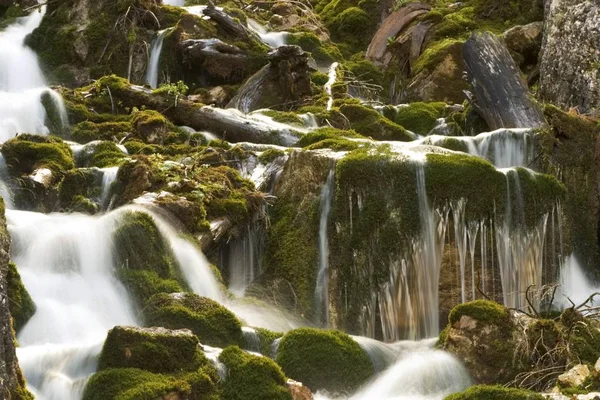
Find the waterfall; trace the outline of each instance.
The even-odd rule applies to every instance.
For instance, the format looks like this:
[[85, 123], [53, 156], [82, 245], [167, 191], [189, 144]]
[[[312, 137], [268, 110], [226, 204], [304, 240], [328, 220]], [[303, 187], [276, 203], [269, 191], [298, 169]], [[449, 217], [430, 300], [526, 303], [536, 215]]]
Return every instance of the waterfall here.
[[421, 227], [420, 235], [414, 239], [406, 256], [399, 260], [392, 260], [390, 267], [390, 279], [383, 287], [379, 295], [379, 303], [384, 340], [389, 342], [404, 339], [417, 339], [435, 337], [439, 331], [438, 300], [438, 287], [443, 251], [445, 233], [448, 226], [448, 209], [442, 210], [432, 210], [426, 193], [424, 163], [420, 161], [417, 165], [417, 190]]
[[110, 167], [106, 168], [101, 168], [102, 174], [101, 192], [100, 201], [100, 206], [105, 210], [110, 210], [112, 201], [111, 197], [110, 197], [112, 185], [116, 179], [119, 167]]
[[35, 53], [24, 44], [26, 36], [39, 26], [45, 13], [45, 5], [39, 11], [35, 10], [27, 17], [21, 18], [0, 33], [0, 141], [3, 142], [23, 132], [29, 133], [48, 134], [49, 130], [46, 126], [47, 111], [44, 105], [44, 98], [48, 99], [55, 112], [60, 119], [60, 123], [63, 127], [67, 125], [66, 111], [60, 96], [47, 87]]
[[166, 29], [159, 32], [157, 36], [154, 40], [152, 44], [148, 66], [147, 68], [146, 81], [152, 88], [158, 88], [158, 77], [160, 61], [164, 39], [171, 29]]
[[247, 21], [248, 28], [259, 36], [261, 40], [271, 48], [277, 48], [286, 44], [287, 37], [289, 36], [289, 32], [270, 32], [263, 26], [253, 19], [249, 18]]
[[600, 292], [600, 285], [591, 283], [584, 273], [582, 268], [577, 259], [573, 254], [564, 261], [564, 266], [561, 270], [560, 279], [560, 287], [559, 291], [562, 295], [563, 298], [559, 300], [562, 306], [566, 307], [570, 307], [571, 305], [567, 298], [571, 299], [576, 305], [583, 303], [590, 295], [596, 292]]
[[10, 209], [14, 208], [13, 194], [11, 189], [6, 182], [8, 181], [9, 175], [4, 157], [0, 152], [0, 196], [3, 198], [6, 208]]
[[163, 0], [163, 4], [180, 7], [183, 7], [185, 4], [185, 0]]
[[331, 110], [333, 103], [333, 98], [332, 87], [335, 82], [337, 78], [337, 68], [339, 64], [338, 62], [334, 62], [330, 65], [328, 75], [329, 79], [324, 86], [325, 91], [329, 97], [327, 104], [327, 111]]
[[267, 211], [262, 209], [254, 216], [252, 221], [248, 224], [242, 237], [235, 239], [228, 243], [224, 250], [224, 254], [221, 258], [227, 267], [229, 272], [229, 290], [237, 296], [243, 296], [246, 289], [260, 273], [264, 246], [264, 242], [266, 238], [266, 234], [260, 214]]
[[328, 174], [327, 179], [321, 190], [320, 201], [320, 214], [319, 237], [318, 247], [319, 253], [319, 261], [315, 291], [315, 314], [317, 322], [325, 327], [329, 326], [329, 287], [328, 283], [329, 279], [329, 265], [328, 226], [329, 215], [334, 192], [334, 182], [335, 170], [331, 169]]
[[38, 309], [18, 335], [18, 356], [28, 384], [37, 395], [38, 400], [80, 400], [83, 387], [87, 379], [95, 369], [96, 360], [108, 330], [117, 325], [136, 325], [137, 321], [130, 301], [125, 289], [112, 274], [114, 268], [111, 240], [111, 235], [116, 223], [115, 214], [109, 214], [99, 218], [76, 214], [53, 214], [47, 215], [30, 212], [7, 210], [8, 228], [13, 241], [12, 258], [18, 266], [22, 279]]

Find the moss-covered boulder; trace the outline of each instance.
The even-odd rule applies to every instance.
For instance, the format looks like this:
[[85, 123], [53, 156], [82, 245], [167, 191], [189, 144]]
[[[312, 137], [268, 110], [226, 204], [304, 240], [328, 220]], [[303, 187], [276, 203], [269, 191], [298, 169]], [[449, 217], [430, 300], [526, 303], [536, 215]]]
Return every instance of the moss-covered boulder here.
[[345, 104], [340, 107], [340, 111], [347, 117], [350, 122], [350, 128], [363, 135], [378, 140], [410, 141], [415, 138], [401, 126], [389, 120], [372, 108], [366, 107], [359, 104]]
[[63, 211], [67, 211], [87, 213], [93, 214], [97, 211], [98, 207], [91, 199], [100, 199], [101, 173], [99, 170], [83, 168], [70, 170], [64, 173], [64, 176], [58, 187], [58, 197], [59, 201], [58, 210]]
[[217, 378], [216, 374], [202, 370], [196, 372], [184, 373], [173, 375], [156, 374], [148, 371], [132, 368], [107, 369], [99, 372], [92, 376], [86, 385], [83, 395], [83, 400], [102, 400], [111, 399], [128, 400], [151, 399], [189, 399], [216, 400], [220, 399], [219, 391], [216, 385]]
[[537, 393], [528, 390], [522, 389], [509, 388], [498, 385], [490, 386], [482, 385], [478, 385], [470, 388], [463, 392], [454, 394], [448, 396], [443, 400], [542, 400], [545, 398]]
[[517, 316], [513, 314], [505, 307], [496, 303], [484, 300], [478, 300], [456, 306], [450, 313], [448, 325], [440, 336], [441, 347], [461, 359], [471, 374], [475, 382], [485, 384], [506, 383], [514, 379], [517, 374], [525, 370], [528, 366], [528, 356], [519, 350], [519, 343], [524, 334], [518, 330]]
[[237, 346], [229, 346], [223, 350], [219, 357], [219, 361], [223, 363], [227, 369], [227, 375], [222, 385], [223, 389], [223, 400], [230, 400], [261, 399], [285, 400], [291, 400], [292, 398], [286, 387], [286, 378], [282, 371], [280, 366], [270, 359], [266, 357], [262, 357], [246, 353]]
[[157, 294], [150, 299], [144, 312], [145, 324], [149, 326], [161, 326], [173, 329], [187, 328], [197, 335], [201, 342], [210, 346], [223, 347], [230, 345], [244, 345], [244, 340], [240, 322], [234, 314], [218, 303], [213, 300], [189, 293], [174, 293], [172, 294]]
[[163, 144], [169, 132], [169, 125], [167, 120], [163, 115], [156, 111], [150, 110], [146, 110], [144, 111], [139, 111], [133, 114], [132, 121], [132, 126], [137, 137], [145, 143], [154, 144]]
[[44, 168], [48, 169], [54, 172], [62, 172], [74, 168], [74, 163], [72, 151], [68, 145], [63, 143], [61, 139], [53, 137], [24, 134], [5, 142], [2, 146], [1, 151], [6, 161], [9, 171], [15, 175], [30, 174], [36, 170]]
[[329, 330], [321, 330], [310, 328], [301, 328], [289, 332], [283, 336], [279, 345], [276, 360], [287, 376], [302, 382], [313, 391], [322, 390], [332, 393], [350, 394], [374, 375], [374, 369], [369, 357], [351, 337], [341, 331]]
[[190, 331], [186, 329], [178, 330], [171, 330], [163, 328], [146, 328], [118, 326], [109, 331], [101, 353], [98, 366], [99, 370], [114, 368], [137, 368], [156, 373], [192, 372], [209, 363], [200, 348], [198, 338]]
[[85, 167], [96, 167], [101, 168], [117, 166], [123, 163], [127, 155], [114, 141], [94, 141], [83, 146], [76, 154], [76, 161], [78, 166]]
[[435, 126], [439, 118], [443, 117], [446, 104], [442, 102], [432, 103], [414, 102], [416, 103], [411, 103], [406, 107], [399, 108], [395, 114], [394, 118], [389, 118], [406, 129], [420, 135], [427, 135]]
[[9, 300], [9, 307], [11, 315], [13, 319], [13, 326], [17, 334], [21, 329], [33, 315], [36, 311], [36, 307], [33, 301], [21, 280], [19, 273], [15, 264], [11, 262], [8, 265], [8, 269], [6, 278], [8, 286], [7, 287], [7, 293]]
[[140, 196], [143, 192], [152, 188], [155, 174], [152, 163], [147, 156], [136, 156], [129, 161], [124, 163], [119, 169], [115, 183], [115, 205], [120, 205], [125, 204]]

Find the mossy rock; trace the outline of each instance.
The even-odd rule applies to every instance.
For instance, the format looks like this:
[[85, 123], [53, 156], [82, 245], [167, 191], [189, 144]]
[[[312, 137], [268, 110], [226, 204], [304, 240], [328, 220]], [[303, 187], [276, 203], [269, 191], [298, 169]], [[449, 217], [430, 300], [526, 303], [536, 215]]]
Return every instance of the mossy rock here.
[[350, 127], [360, 134], [378, 140], [403, 141], [410, 141], [415, 138], [401, 126], [389, 120], [373, 109], [359, 104], [345, 104], [340, 107], [340, 111], [347, 117], [350, 122]]
[[7, 293], [9, 300], [9, 307], [10, 313], [13, 319], [13, 327], [17, 333], [20, 331], [34, 314], [37, 308], [25, 287], [22, 281], [16, 266], [14, 263], [10, 262], [9, 264], [6, 278], [7, 282]]
[[84, 212], [90, 211], [95, 206], [88, 204], [93, 202], [89, 198], [100, 198], [100, 176], [99, 172], [89, 169], [74, 169], [66, 172], [59, 186], [59, 202], [61, 211]]
[[569, 339], [569, 344], [571, 351], [571, 358], [578, 363], [585, 363], [595, 365], [596, 361], [600, 358], [600, 324], [593, 320], [586, 319], [573, 325]]
[[122, 400], [156, 399], [173, 398], [186, 398], [202, 400], [216, 400], [220, 398], [216, 382], [217, 378], [214, 373], [203, 370], [195, 372], [172, 375], [157, 374], [140, 369], [130, 368], [120, 369], [107, 369], [93, 375], [86, 385], [83, 395], [83, 400], [105, 400], [109, 399]]
[[305, 51], [310, 52], [315, 61], [320, 64], [325, 64], [329, 65], [335, 61], [340, 60], [343, 58], [339, 50], [335, 44], [323, 42], [312, 32], [299, 32], [290, 34], [287, 39], [287, 45], [298, 45]]
[[232, 312], [213, 300], [189, 293], [175, 293], [171, 294], [157, 294], [150, 299], [144, 312], [145, 324], [151, 326], [161, 326], [173, 329], [187, 328], [197, 335], [201, 342], [210, 346], [223, 347], [230, 345], [243, 345], [244, 340], [240, 322]]
[[285, 155], [284, 151], [278, 149], [270, 148], [261, 153], [259, 157], [258, 158], [259, 161], [264, 164], [268, 164], [272, 162], [276, 159], [280, 157]]
[[275, 356], [272, 353], [273, 348], [273, 344], [275, 340], [280, 338], [285, 334], [280, 332], [274, 332], [267, 329], [261, 328], [255, 328], [259, 338], [260, 342], [260, 353], [266, 356], [271, 357]]
[[307, 147], [314, 144], [321, 142], [325, 140], [337, 140], [345, 138], [366, 138], [354, 131], [342, 130], [329, 127], [321, 127], [302, 136], [298, 142], [297, 142], [296, 146], [301, 147]]
[[109, 331], [108, 335], [99, 358], [98, 370], [100, 371], [112, 368], [137, 368], [156, 373], [166, 373], [193, 372], [210, 363], [200, 349], [198, 339], [190, 330], [171, 330], [163, 328], [146, 328], [117, 326]]
[[68, 145], [62, 142], [59, 138], [27, 134], [23, 134], [6, 142], [2, 146], [1, 151], [11, 172], [17, 175], [26, 174], [30, 174], [37, 169], [42, 168], [47, 168], [54, 172], [59, 172], [61, 173], [74, 168], [74, 163], [72, 151]]
[[86, 120], [76, 124], [71, 128], [70, 137], [73, 140], [79, 143], [85, 143], [96, 140], [111, 140], [115, 138], [120, 140], [128, 133], [132, 131], [132, 127], [130, 121], [118, 121], [96, 122]]
[[344, 332], [332, 330], [321, 330], [310, 328], [300, 328], [289, 332], [283, 336], [279, 345], [276, 361], [282, 368], [286, 375], [308, 386], [312, 391], [323, 390], [331, 393], [350, 394], [373, 376], [374, 370], [369, 357], [353, 339]]
[[155, 178], [156, 173], [150, 160], [147, 156], [138, 155], [133, 157], [129, 161], [124, 163], [119, 169], [115, 183], [115, 204], [116, 206], [128, 203], [138, 197], [146, 191], [152, 188]]
[[489, 386], [485, 385], [478, 385], [472, 387], [461, 393], [456, 393], [446, 397], [444, 400], [542, 400], [545, 398], [537, 393], [528, 390], [522, 389], [509, 388], [498, 385]]
[[123, 163], [127, 156], [117, 145], [115, 142], [109, 141], [103, 141], [87, 144], [81, 152], [78, 152], [77, 159], [77, 164], [86, 167], [92, 167], [103, 168], [107, 167], [118, 166]]
[[462, 316], [468, 316], [484, 324], [503, 324], [510, 316], [508, 309], [500, 304], [491, 301], [483, 300], [477, 300], [461, 304], [452, 309], [449, 316], [449, 323], [453, 324], [459, 321]]
[[168, 244], [163, 237], [151, 216], [142, 212], [126, 212], [121, 219], [113, 234], [113, 238], [115, 245], [115, 259], [117, 267], [137, 270], [152, 271], [162, 278], [171, 278], [173, 275], [173, 266], [174, 260]]
[[286, 387], [286, 378], [281, 369], [275, 362], [266, 357], [262, 357], [246, 353], [237, 346], [229, 346], [220, 354], [219, 359], [227, 368], [227, 376], [223, 384], [223, 400], [230, 400], [260, 399], [285, 400], [291, 400], [292, 398]]
[[169, 133], [169, 124], [167, 119], [163, 115], [156, 111], [150, 110], [146, 110], [144, 111], [138, 111], [133, 114], [132, 119], [132, 127], [137, 137], [145, 143], [154, 144], [163, 144]]
[[435, 127], [437, 120], [443, 116], [446, 103], [441, 102], [435, 103], [430, 103], [416, 102], [408, 104], [408, 107], [403, 107], [399, 109], [393, 121], [411, 131], [420, 135], [426, 135]]

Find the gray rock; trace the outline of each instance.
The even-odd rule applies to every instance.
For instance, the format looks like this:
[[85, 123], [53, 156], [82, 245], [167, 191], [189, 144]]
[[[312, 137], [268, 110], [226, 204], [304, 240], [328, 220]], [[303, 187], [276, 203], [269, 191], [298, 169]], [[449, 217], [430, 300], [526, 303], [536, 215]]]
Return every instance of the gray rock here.
[[580, 113], [587, 113], [600, 106], [600, 3], [596, 0], [554, 0], [547, 2], [547, 7], [540, 73], [540, 95], [544, 100], [558, 105], [564, 108], [577, 108]]
[[591, 372], [588, 366], [583, 364], [578, 364], [572, 368], [568, 371], [562, 374], [558, 378], [558, 383], [563, 387], [577, 387], [583, 384], [587, 378], [591, 376]]

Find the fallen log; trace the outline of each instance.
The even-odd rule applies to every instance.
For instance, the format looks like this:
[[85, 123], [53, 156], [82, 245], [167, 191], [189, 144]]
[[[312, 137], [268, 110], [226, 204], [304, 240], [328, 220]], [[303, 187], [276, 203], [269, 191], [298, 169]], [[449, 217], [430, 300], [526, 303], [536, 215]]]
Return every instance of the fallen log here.
[[539, 128], [545, 125], [543, 114], [539, 106], [531, 99], [527, 87], [520, 76], [519, 70], [505, 45], [499, 38], [488, 32], [474, 33], [464, 46], [463, 55], [466, 66], [468, 79], [472, 86], [475, 99], [475, 108], [486, 121], [492, 130], [503, 128]]

